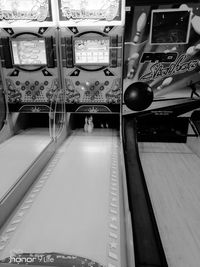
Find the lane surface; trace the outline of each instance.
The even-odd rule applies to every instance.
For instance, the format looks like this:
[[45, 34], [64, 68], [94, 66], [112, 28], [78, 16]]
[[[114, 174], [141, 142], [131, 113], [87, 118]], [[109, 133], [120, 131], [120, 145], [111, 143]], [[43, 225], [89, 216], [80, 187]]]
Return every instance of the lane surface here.
[[29, 129], [19, 134], [14, 136], [1, 144], [0, 145], [0, 168], [1, 172], [0, 193], [0, 200], [8, 191], [11, 187], [25, 172], [29, 168], [33, 162], [42, 151], [46, 147], [50, 141], [50, 138], [48, 129], [42, 128], [35, 128], [33, 129]]
[[139, 143], [139, 149], [140, 157], [144, 173], [155, 214], [167, 260], [170, 267], [195, 267], [199, 265], [200, 259], [200, 229], [199, 225], [200, 219], [200, 158], [194, 154], [192, 152], [187, 146], [186, 144], [179, 143]]
[[119, 201], [119, 171], [118, 160], [119, 156], [118, 145], [118, 132], [107, 129], [99, 129], [90, 134], [86, 134], [82, 130], [75, 133], [66, 140], [57, 152], [39, 178], [37, 182], [9, 221], [2, 230], [0, 234], [0, 259], [8, 257], [13, 250], [16, 251], [36, 253], [54, 252], [82, 256], [93, 260], [105, 265], [112, 264], [117, 267], [120, 260], [119, 246], [120, 242]]

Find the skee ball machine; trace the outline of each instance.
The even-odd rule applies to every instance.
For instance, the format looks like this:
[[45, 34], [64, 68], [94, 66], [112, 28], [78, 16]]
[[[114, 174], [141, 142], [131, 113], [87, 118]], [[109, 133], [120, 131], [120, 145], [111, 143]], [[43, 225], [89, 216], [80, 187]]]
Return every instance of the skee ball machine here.
[[56, 10], [55, 1], [51, 0], [0, 0], [0, 45], [1, 67], [3, 86], [4, 86], [10, 111], [19, 112], [48, 112], [50, 107], [57, 97], [56, 95], [59, 90], [59, 88], [58, 50], [56, 46], [56, 40], [57, 36], [56, 29]]
[[[125, 31], [124, 64], [125, 68], [124, 75], [122, 116], [124, 137], [125, 156], [127, 175], [127, 187], [129, 191], [129, 200], [131, 212], [135, 258], [136, 266], [176, 266], [181, 257], [176, 250], [170, 252], [171, 242], [166, 233], [176, 233], [175, 223], [169, 232], [158, 217], [164, 217], [162, 213], [158, 214], [152, 191], [153, 186], [151, 186], [143, 164], [144, 173], [142, 169], [138, 151], [142, 151], [143, 143], [147, 141], [147, 153], [153, 152], [148, 144], [163, 142], [170, 143], [185, 143], [187, 138], [189, 113], [200, 106], [199, 96], [192, 97], [190, 84], [199, 84], [199, 77], [200, 63], [199, 59], [200, 51], [200, 14], [199, 1], [151, 1], [127, 1], [128, 5], [126, 15]], [[170, 177], [170, 173], [166, 174], [163, 168], [163, 177]], [[148, 163], [149, 170], [155, 168]], [[158, 146], [152, 145], [155, 149], [158, 153]], [[156, 195], [163, 192], [157, 190]], [[159, 196], [156, 201], [161, 202]], [[162, 169], [158, 175], [162, 175]], [[138, 160], [138, 171], [136, 166]]]
[[123, 89], [124, 95], [123, 114], [127, 114], [155, 108], [165, 106], [165, 100], [186, 98], [190, 101], [190, 94], [191, 90], [189, 86], [190, 82], [195, 83], [199, 81], [199, 76], [198, 72], [200, 68], [199, 59], [199, 53], [200, 49], [199, 42], [199, 27], [200, 19], [199, 4], [195, 1], [188, 1], [185, 3], [174, 3], [170, 0], [168, 4], [156, 4], [152, 5], [146, 4], [143, 5], [138, 2], [137, 4], [130, 4], [130, 10], [126, 15], [125, 54], [125, 62], [126, 70]]
[[62, 80], [62, 85], [65, 90], [65, 96], [66, 110], [72, 112], [95, 113], [101, 113], [120, 112], [120, 108], [122, 85], [122, 69], [123, 65], [122, 56], [122, 50], [124, 19], [124, 0], [103, 0], [98, 1], [88, 0], [69, 1], [59, 0], [59, 24], [60, 32], [61, 60], [62, 64], [61, 68]]

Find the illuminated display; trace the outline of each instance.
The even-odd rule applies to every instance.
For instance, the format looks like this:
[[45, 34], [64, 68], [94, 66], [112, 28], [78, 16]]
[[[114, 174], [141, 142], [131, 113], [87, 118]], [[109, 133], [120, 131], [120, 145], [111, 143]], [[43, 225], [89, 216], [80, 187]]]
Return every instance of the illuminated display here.
[[75, 42], [75, 64], [80, 65], [92, 65], [90, 64], [97, 65], [108, 65], [109, 63], [109, 40], [108, 38], [105, 38], [101, 39], [76, 39]]
[[17, 65], [45, 65], [47, 64], [46, 60], [46, 56], [45, 41], [40, 39], [38, 40], [30, 40], [26, 39], [28, 40], [13, 40], [11, 41], [13, 56], [14, 64]]
[[189, 28], [190, 22], [191, 10], [169, 9], [171, 10], [153, 10], [152, 12], [151, 29], [151, 44], [181, 44], [186, 43], [188, 42], [189, 34]]
[[48, 0], [0, 0], [0, 20], [32, 20], [43, 21], [47, 19], [49, 8], [49, 4]]
[[60, 0], [60, 5], [61, 17], [64, 19], [94, 19], [111, 21], [112, 20], [120, 20], [121, 18], [120, 10], [121, 0], [78, 0], [74, 1], [66, 0]]

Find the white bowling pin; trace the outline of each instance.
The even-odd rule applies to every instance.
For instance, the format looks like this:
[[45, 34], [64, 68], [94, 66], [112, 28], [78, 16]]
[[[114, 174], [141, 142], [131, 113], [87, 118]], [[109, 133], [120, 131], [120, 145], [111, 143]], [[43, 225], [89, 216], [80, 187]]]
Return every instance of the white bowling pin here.
[[87, 115], [85, 118], [84, 131], [87, 132], [88, 130], [88, 120]]
[[88, 120], [88, 132], [91, 133], [92, 132], [94, 127], [93, 120], [92, 116], [91, 115]]
[[139, 57], [139, 53], [136, 52], [132, 54], [128, 59], [128, 63], [127, 78], [129, 79], [133, 79], [135, 71], [134, 66], [135, 66], [137, 61]]
[[171, 77], [169, 77], [165, 79], [162, 84], [162, 87], [168, 86], [172, 81], [174, 79]]
[[181, 4], [181, 7], [180, 5], [179, 9], [184, 10], [189, 10], [190, 8], [185, 4]]
[[200, 16], [195, 15], [192, 19], [191, 22], [192, 25], [194, 30], [195, 30], [196, 33], [200, 35], [200, 25], [199, 27], [200, 23]]
[[170, 50], [172, 51], [176, 51], [177, 49], [177, 47], [174, 47]]
[[195, 46], [195, 50], [198, 50], [196, 51], [200, 50], [200, 43]]
[[192, 46], [187, 49], [186, 54], [191, 56], [195, 54], [196, 50], [195, 52], [195, 48], [196, 47]]
[[164, 53], [169, 53], [173, 51], [176, 51], [178, 49], [176, 47], [172, 47], [174, 48], [164, 50]]
[[141, 33], [143, 30], [146, 24], [147, 18], [147, 17], [146, 13], [143, 12], [138, 19], [137, 24], [137, 31], [135, 36], [133, 40], [133, 44], [134, 42], [135, 44], [139, 42], [139, 40]]
[[157, 87], [157, 90], [160, 90], [167, 86], [172, 82], [173, 78], [171, 77], [169, 77], [165, 79], [160, 86]]

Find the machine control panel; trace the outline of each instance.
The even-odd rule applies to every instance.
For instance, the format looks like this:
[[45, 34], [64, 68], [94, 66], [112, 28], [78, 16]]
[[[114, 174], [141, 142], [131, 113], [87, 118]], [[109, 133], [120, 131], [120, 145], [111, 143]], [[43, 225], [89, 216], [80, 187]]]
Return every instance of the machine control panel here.
[[71, 80], [70, 79], [66, 79], [66, 102], [69, 103], [102, 103], [115, 104], [120, 103], [121, 89], [121, 79], [117, 78], [113, 80], [108, 79], [104, 81], [95, 80], [93, 81], [84, 81], [76, 80], [75, 83]]
[[50, 82], [47, 80], [42, 81], [29, 79], [30, 80], [22, 81], [16, 78], [15, 80], [7, 78], [6, 81], [7, 86], [8, 90], [8, 102], [11, 103], [20, 103], [25, 102], [23, 103], [36, 102], [48, 102], [53, 101], [53, 97], [55, 93], [59, 88], [59, 84], [58, 79], [55, 78], [55, 79]]

